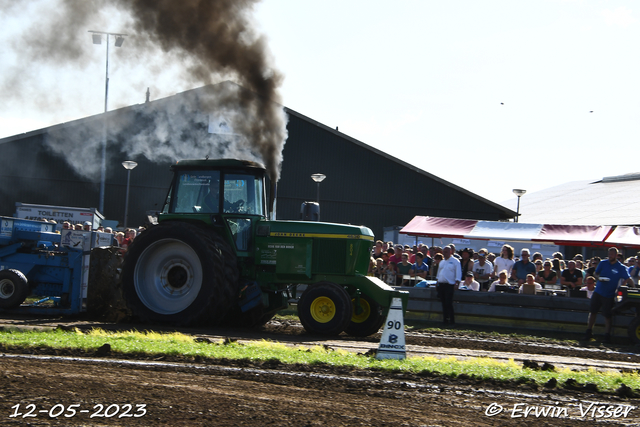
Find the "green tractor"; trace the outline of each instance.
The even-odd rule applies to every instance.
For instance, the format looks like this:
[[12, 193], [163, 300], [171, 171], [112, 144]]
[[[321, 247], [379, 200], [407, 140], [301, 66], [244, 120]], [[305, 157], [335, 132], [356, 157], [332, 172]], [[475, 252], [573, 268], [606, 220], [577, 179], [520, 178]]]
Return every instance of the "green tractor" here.
[[296, 305], [300, 321], [308, 332], [316, 334], [336, 335], [344, 331], [353, 336], [367, 336], [378, 331], [385, 319], [393, 297], [401, 297], [406, 308], [408, 293], [392, 289], [377, 278], [366, 277], [374, 235], [368, 227], [316, 222], [269, 220], [269, 208], [273, 203], [273, 195], [267, 203], [268, 180], [263, 166], [255, 162], [229, 159], [215, 160], [181, 160], [171, 166], [174, 176], [163, 210], [158, 214], [158, 224], [140, 234], [128, 248], [122, 268], [123, 295], [133, 313], [142, 320], [180, 325], [203, 324], [227, 324], [251, 327], [266, 324], [278, 310], [285, 309], [300, 285], [307, 285]]

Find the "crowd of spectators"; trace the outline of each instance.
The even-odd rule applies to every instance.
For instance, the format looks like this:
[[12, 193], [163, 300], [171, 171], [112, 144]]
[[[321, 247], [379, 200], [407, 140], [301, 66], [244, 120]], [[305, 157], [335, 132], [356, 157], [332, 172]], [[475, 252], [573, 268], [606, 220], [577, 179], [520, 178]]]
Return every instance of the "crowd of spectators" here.
[[[534, 293], [545, 289], [570, 291], [577, 290], [586, 291], [587, 297], [591, 298], [597, 281], [595, 271], [602, 258], [596, 257], [586, 260], [579, 254], [567, 260], [561, 252], [554, 252], [551, 258], [545, 258], [538, 251], [532, 254], [525, 247], [517, 257], [513, 247], [507, 244], [503, 246], [497, 255], [484, 248], [478, 251], [468, 248], [456, 251], [455, 244], [450, 244], [451, 253], [460, 261], [461, 273], [459, 289], [464, 290], [494, 292], [504, 286], [513, 292]], [[443, 248], [438, 246], [429, 247], [423, 244], [411, 246], [377, 240], [371, 258], [369, 275], [377, 277], [391, 286], [423, 286], [430, 281], [436, 280], [439, 263], [443, 260]], [[640, 275], [640, 264], [636, 256], [625, 258], [619, 252], [618, 259], [626, 268], [636, 288]]]
[[476, 252], [468, 247], [456, 252], [455, 245], [451, 244], [443, 248], [436, 246], [431, 247], [421, 244], [412, 247], [378, 240], [373, 249], [368, 273], [394, 286], [426, 286], [435, 285], [437, 298], [441, 300], [444, 325], [455, 325], [453, 301], [454, 289], [475, 292], [485, 291], [492, 292], [502, 291], [535, 294], [549, 290], [554, 293], [559, 292], [571, 295], [575, 292], [590, 299], [590, 304], [585, 341], [593, 339], [593, 329], [599, 312], [605, 318], [604, 343], [611, 342], [612, 319], [616, 293], [620, 284], [637, 288], [640, 274], [640, 254], [626, 258], [614, 246], [608, 249], [606, 258], [594, 257], [585, 261], [580, 253], [568, 260], [560, 251], [545, 259], [540, 252], [531, 254], [527, 248], [521, 249], [519, 258], [515, 256], [513, 247], [504, 244], [498, 256], [483, 248]]
[[127, 228], [122, 231], [115, 230], [111, 227], [106, 227], [100, 226], [94, 230], [92, 222], [86, 221], [83, 223], [76, 223], [74, 224], [68, 221], [64, 221], [59, 228], [56, 220], [48, 220], [45, 218], [41, 218], [40, 221], [46, 222], [56, 225], [55, 233], [60, 233], [61, 230], [90, 231], [96, 231], [114, 235], [113, 246], [121, 248], [121, 252], [125, 252], [129, 246], [137, 236], [145, 230], [145, 228], [141, 226], [136, 229], [134, 228]]

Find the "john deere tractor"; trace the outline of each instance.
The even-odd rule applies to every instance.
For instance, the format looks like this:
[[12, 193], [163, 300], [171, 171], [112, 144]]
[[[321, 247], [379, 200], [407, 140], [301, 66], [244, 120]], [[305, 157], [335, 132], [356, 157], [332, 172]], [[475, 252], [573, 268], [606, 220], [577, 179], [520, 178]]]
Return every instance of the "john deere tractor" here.
[[384, 321], [393, 297], [401, 297], [406, 308], [407, 293], [395, 290], [376, 278], [366, 276], [374, 235], [368, 227], [316, 222], [269, 220], [267, 197], [268, 180], [264, 166], [254, 162], [230, 159], [216, 160], [181, 160], [171, 166], [174, 176], [163, 210], [158, 216], [158, 224], [140, 234], [130, 246], [123, 263], [122, 278], [125, 299], [133, 313], [142, 320], [180, 325], [225, 323], [246, 326], [262, 325], [269, 321], [277, 311], [288, 307], [288, 302], [296, 293], [297, 286], [307, 285], [297, 304], [299, 318], [307, 331], [315, 334], [336, 335], [344, 331], [355, 336], [366, 336], [378, 331]]

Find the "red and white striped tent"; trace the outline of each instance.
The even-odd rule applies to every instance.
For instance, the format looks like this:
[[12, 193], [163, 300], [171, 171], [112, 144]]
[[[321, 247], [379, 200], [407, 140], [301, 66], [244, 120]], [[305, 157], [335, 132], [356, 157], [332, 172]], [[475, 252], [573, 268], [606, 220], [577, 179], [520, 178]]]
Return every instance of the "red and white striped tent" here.
[[459, 238], [485, 240], [518, 241], [523, 242], [550, 243], [557, 245], [572, 246], [613, 246], [640, 247], [640, 227], [616, 226], [563, 225], [551, 224], [535, 224], [472, 220], [423, 216], [416, 216], [398, 232], [406, 235], [439, 238]]

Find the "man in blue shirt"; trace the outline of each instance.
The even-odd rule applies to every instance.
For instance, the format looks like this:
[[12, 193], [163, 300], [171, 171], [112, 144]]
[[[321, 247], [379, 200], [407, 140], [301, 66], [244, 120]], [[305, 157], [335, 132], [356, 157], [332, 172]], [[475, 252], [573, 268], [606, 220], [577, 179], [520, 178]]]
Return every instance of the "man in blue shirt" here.
[[626, 267], [622, 263], [618, 261], [618, 249], [613, 247], [608, 250], [608, 259], [601, 261], [596, 268], [595, 275], [598, 280], [595, 289], [591, 298], [590, 312], [588, 320], [588, 327], [586, 333], [585, 340], [589, 341], [592, 337], [592, 329], [596, 321], [597, 313], [601, 310], [602, 314], [605, 319], [605, 332], [603, 342], [609, 343], [611, 339], [610, 335], [612, 322], [612, 309], [614, 305], [618, 286], [622, 280], [629, 285], [633, 284]]
[[421, 252], [417, 252], [415, 256], [415, 262], [412, 266], [409, 272], [409, 275], [422, 277], [422, 279], [426, 279], [429, 271], [429, 267], [424, 261], [424, 256]]
[[530, 253], [528, 249], [525, 248], [521, 250], [521, 260], [516, 262], [513, 267], [511, 271], [511, 275], [512, 279], [517, 280], [519, 286], [526, 282], [526, 278], [528, 274], [533, 274], [535, 278], [537, 273], [535, 264], [530, 261]]

